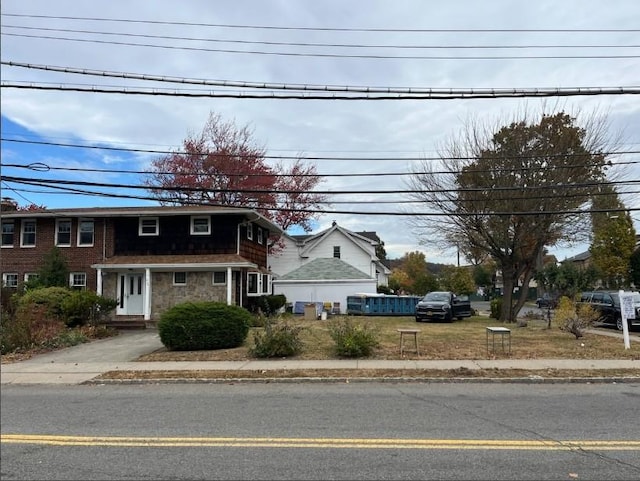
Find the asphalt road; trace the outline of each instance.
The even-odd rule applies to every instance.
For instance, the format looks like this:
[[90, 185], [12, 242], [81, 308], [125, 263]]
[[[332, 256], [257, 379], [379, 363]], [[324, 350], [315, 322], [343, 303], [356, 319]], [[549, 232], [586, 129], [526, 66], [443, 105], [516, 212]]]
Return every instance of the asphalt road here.
[[572, 479], [623, 480], [640, 479], [640, 435], [635, 409], [640, 403], [640, 384], [403, 384], [377, 383], [355, 384], [170, 384], [55, 386], [3, 386], [1, 393], [2, 457], [0, 478], [4, 480], [69, 479], [97, 480], [192, 479], [364, 479], [523, 480]]

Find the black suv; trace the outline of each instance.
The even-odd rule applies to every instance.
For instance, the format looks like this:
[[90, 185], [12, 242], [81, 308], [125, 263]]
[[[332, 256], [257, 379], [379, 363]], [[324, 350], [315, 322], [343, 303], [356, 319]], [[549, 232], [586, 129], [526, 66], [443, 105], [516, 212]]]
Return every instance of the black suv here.
[[[581, 293], [580, 303], [586, 303], [592, 306], [600, 315], [599, 321], [608, 324], [614, 324], [618, 330], [623, 330], [622, 320], [620, 299], [618, 291], [589, 291]], [[636, 325], [640, 325], [640, 319], [630, 320], [628, 322], [628, 326]]]

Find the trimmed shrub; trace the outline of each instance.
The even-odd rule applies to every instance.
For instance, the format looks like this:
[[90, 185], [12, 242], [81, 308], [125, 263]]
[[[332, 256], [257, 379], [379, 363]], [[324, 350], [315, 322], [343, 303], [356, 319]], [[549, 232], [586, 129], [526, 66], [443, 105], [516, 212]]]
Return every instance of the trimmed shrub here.
[[187, 302], [175, 305], [163, 313], [158, 323], [158, 330], [161, 342], [170, 350], [213, 350], [238, 347], [243, 344], [248, 334], [252, 315], [244, 308], [219, 302], [207, 301], [200, 302]]
[[269, 319], [265, 320], [264, 330], [259, 330], [254, 332], [254, 346], [249, 351], [252, 356], [260, 358], [285, 357], [296, 355], [302, 350], [303, 344], [300, 335], [304, 328], [303, 326], [294, 326], [285, 321], [275, 323]]
[[329, 323], [329, 333], [335, 344], [334, 349], [337, 355], [341, 357], [365, 357], [370, 355], [379, 345], [379, 336], [376, 330], [367, 325], [357, 325], [347, 318], [343, 318]]

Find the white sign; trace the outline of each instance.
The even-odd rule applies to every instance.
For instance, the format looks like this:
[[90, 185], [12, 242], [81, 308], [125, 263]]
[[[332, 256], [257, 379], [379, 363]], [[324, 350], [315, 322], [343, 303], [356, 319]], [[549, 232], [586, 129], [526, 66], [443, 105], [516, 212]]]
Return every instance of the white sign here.
[[[633, 309], [633, 298], [631, 293], [626, 293], [619, 289], [619, 295], [621, 310], [621, 318], [623, 330], [623, 338], [625, 349], [630, 349], [630, 341], [628, 324], [627, 319], [631, 318], [635, 319], [635, 313]], [[631, 315], [629, 317], [629, 310]]]
[[635, 312], [633, 300], [633, 294], [626, 294], [621, 297], [621, 307], [623, 314], [626, 319], [635, 319]]

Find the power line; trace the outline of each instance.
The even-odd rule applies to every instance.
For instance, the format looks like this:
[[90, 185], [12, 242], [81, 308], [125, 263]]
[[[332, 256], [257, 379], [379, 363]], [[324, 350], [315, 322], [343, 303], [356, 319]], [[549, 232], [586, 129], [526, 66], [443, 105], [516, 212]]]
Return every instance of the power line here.
[[[322, 210], [317, 209], [272, 207], [265, 209], [257, 209], [272, 212], [299, 212], [317, 214], [334, 215], [339, 214], [385, 216], [439, 217], [450, 216], [450, 213], [436, 212], [420, 212], [374, 211]], [[629, 212], [640, 211], [640, 208], [633, 208], [597, 209], [580, 209], [542, 212], [538, 211], [523, 212], [513, 211], [494, 212], [490, 213], [482, 212], [468, 212], [455, 214], [464, 217], [478, 217], [524, 216], [559, 215], [580, 215], [598, 213]], [[159, 199], [152, 197], [90, 191], [81, 189], [59, 186], [50, 186], [50, 188], [62, 190], [66, 193], [103, 197], [159, 201]], [[216, 207], [241, 208], [246, 208], [246, 206], [241, 206], [194, 201], [187, 199], [177, 199], [172, 201], [168, 199], [164, 201], [185, 205], [199, 205]], [[18, 182], [30, 185], [39, 185], [31, 182]]]
[[305, 42], [293, 42], [234, 39], [217, 39], [206, 37], [192, 37], [144, 34], [125, 32], [108, 32], [95, 30], [54, 28], [4, 24], [0, 27], [21, 30], [30, 30], [71, 33], [156, 39], [161, 40], [173, 40], [218, 43], [226, 43], [248, 45], [263, 45], [305, 47], [355, 48], [354, 49], [369, 48], [386, 49], [432, 50], [446, 49], [457, 50], [462, 49], [479, 50], [483, 49], [492, 50], [537, 49], [564, 49], [569, 48], [573, 49], [596, 48], [604, 49], [635, 48], [640, 48], [640, 45], [600, 44], [568, 44], [563, 45], [553, 44], [509, 45], [498, 44], [488, 45], [418, 45], [374, 44], [319, 43]]
[[4, 36], [86, 43], [106, 45], [113, 45], [191, 51], [218, 53], [243, 54], [273, 56], [298, 57], [329, 58], [367, 59], [386, 60], [513, 60], [524, 59], [528, 60], [539, 59], [625, 59], [640, 58], [640, 55], [553, 55], [521, 55], [517, 56], [509, 55], [449, 56], [441, 55], [437, 56], [411, 55], [350, 54], [324, 53], [296, 52], [282, 52], [255, 50], [216, 49], [212, 48], [165, 45], [101, 40], [95, 39], [85, 39], [55, 36], [21, 34], [0, 32]]
[[[426, 160], [430, 161], [447, 160], [476, 160], [474, 156], [443, 156], [395, 157], [378, 157], [330, 156], [304, 156], [262, 155], [261, 158], [267, 159], [290, 160], [324, 160], [347, 161], [355, 160], [370, 161], [421, 161]], [[0, 141], [7, 142], [74, 148], [113, 151], [175, 155], [192, 155], [193, 153], [185, 151], [152, 149], [142, 149], [119, 147], [86, 145], [82, 144], [39, 141], [0, 137]], [[595, 155], [609, 156], [613, 155], [638, 154], [640, 150], [629, 150], [619, 151], [613, 150], [600, 152], [583, 154], [573, 153], [544, 155], [548, 158], [589, 158]], [[541, 155], [515, 155], [507, 158], [530, 159], [539, 158]], [[489, 156], [484, 158], [488, 160], [500, 160], [506, 158], [502, 156]], [[203, 156], [225, 156], [228, 154], [203, 153]]]
[[323, 191], [319, 190], [292, 190], [282, 191], [271, 189], [245, 189], [239, 188], [227, 189], [223, 188], [191, 187], [182, 186], [178, 187], [154, 185], [154, 186], [126, 184], [115, 184], [100, 182], [77, 181], [69, 180], [4, 176], [4, 180], [8, 182], [27, 182], [42, 185], [74, 185], [94, 187], [119, 188], [125, 188], [137, 190], [159, 190], [175, 192], [233, 193], [264, 194], [308, 194], [331, 195], [352, 195], [373, 194], [377, 195], [396, 194], [442, 193], [459, 192], [474, 192], [485, 193], [489, 190], [494, 191], [549, 191], [551, 195], [556, 195], [558, 191], [567, 189], [596, 187], [603, 185], [640, 185], [640, 180], [593, 182], [566, 184], [559, 184], [535, 186], [522, 186], [500, 187], [490, 186], [484, 187], [448, 189], [414, 190], [399, 190], [395, 189], [355, 191], [351, 190], [342, 191], [338, 190]]
[[504, 98], [537, 98], [583, 96], [620, 95], [635, 95], [640, 94], [640, 88], [632, 87], [625, 87], [590, 89], [576, 89], [560, 91], [521, 91], [474, 94], [406, 94], [383, 95], [379, 94], [369, 95], [340, 95], [335, 93], [331, 95], [293, 94], [265, 94], [214, 92], [210, 91], [192, 92], [164, 89], [140, 89], [117, 87], [82, 87], [59, 84], [53, 86], [48, 83], [33, 82], [15, 83], [2, 82], [1, 87], [6, 88], [53, 91], [69, 91], [87, 93], [160, 96], [194, 98], [205, 98], [267, 99], [276, 100], [280, 99], [353, 101], [362, 100], [442, 100]]
[[377, 28], [303, 27], [237, 24], [225, 24], [167, 21], [126, 19], [118, 18], [63, 16], [5, 13], [1, 16], [10, 17], [70, 20], [143, 24], [212, 27], [218, 28], [247, 29], [286, 30], [309, 31], [352, 32], [386, 32], [409, 33], [533, 33], [607, 33], [640, 32], [640, 29], [603, 28], [599, 29], [485, 29], [419, 29]]
[[[60, 171], [129, 174], [154, 175], [177, 176], [211, 176], [240, 177], [244, 178], [259, 177], [277, 178], [282, 177], [330, 177], [334, 178], [347, 177], [394, 177], [424, 175], [452, 175], [461, 174], [461, 171], [448, 170], [416, 172], [393, 172], [353, 173], [338, 173], [320, 174], [316, 173], [298, 174], [260, 173], [226, 172], [209, 173], [205, 171], [173, 171], [139, 170], [92, 168], [68, 167], [58, 167], [39, 162], [34, 162], [29, 164], [1, 163], [0, 166], [26, 169], [39, 172]], [[526, 167], [474, 169], [473, 173], [527, 172], [533, 170], [537, 171], [567, 169], [587, 167], [592, 164], [569, 164], [565, 165], [551, 165], [547, 167]], [[640, 160], [617, 161], [614, 166], [640, 164]]]
[[605, 87], [600, 86], [590, 87], [550, 88], [546, 87], [528, 88], [441, 88], [419, 87], [398, 87], [298, 84], [274, 83], [211, 79], [203, 79], [155, 75], [115, 71], [109, 71], [37, 64], [9, 61], [0, 61], [0, 65], [29, 69], [90, 76], [128, 79], [157, 82], [222, 87], [232, 87], [246, 89], [290, 90], [299, 91], [339, 92], [340, 93], [351, 92], [373, 94], [396, 94], [475, 95], [514, 94], [527, 92], [555, 94], [570, 93], [577, 91], [590, 91], [599, 92], [609, 91], [618, 92], [622, 89], [637, 88], [637, 86]]

